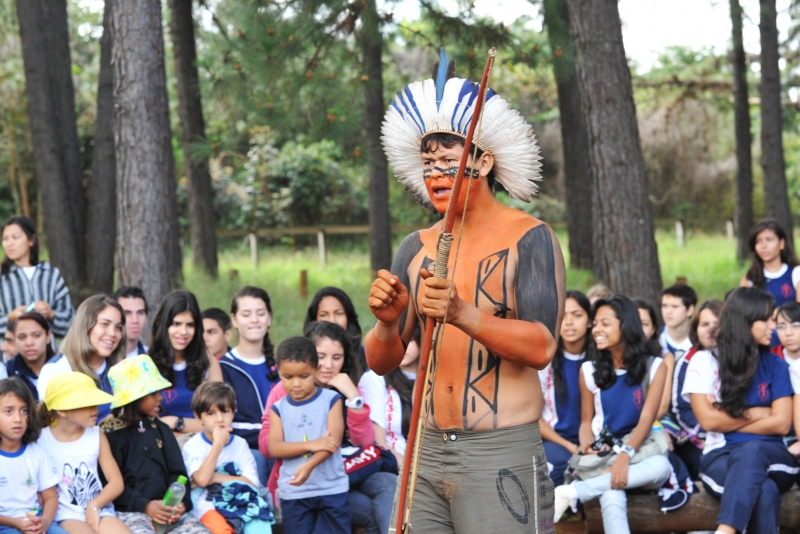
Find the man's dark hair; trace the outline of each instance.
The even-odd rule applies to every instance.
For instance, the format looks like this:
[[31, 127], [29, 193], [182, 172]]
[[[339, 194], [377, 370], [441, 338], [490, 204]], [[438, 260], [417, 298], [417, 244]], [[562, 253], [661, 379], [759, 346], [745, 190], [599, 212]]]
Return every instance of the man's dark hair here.
[[284, 340], [278, 347], [276, 359], [278, 367], [285, 361], [309, 363], [312, 367], [316, 368], [319, 364], [319, 360], [315, 344], [311, 339], [300, 336], [295, 336]]
[[202, 312], [202, 319], [210, 319], [216, 321], [222, 330], [224, 332], [232, 329], [232, 323], [230, 315], [220, 308], [208, 308]]
[[208, 412], [212, 406], [216, 406], [220, 411], [227, 409], [234, 411], [236, 410], [236, 395], [234, 389], [229, 385], [223, 382], [205, 382], [196, 389], [193, 395], [191, 405], [193, 412], [198, 415]]
[[[465, 144], [465, 139], [459, 135], [448, 133], [437, 132], [427, 135], [420, 140], [420, 153], [429, 153], [441, 147], [448, 149], [453, 147], [457, 144], [463, 147]], [[494, 166], [487, 175], [489, 188], [494, 191], [495, 181], [496, 183]], [[471, 153], [476, 150], [475, 157], [478, 160], [483, 154], [483, 150], [473, 145], [470, 150]]]
[[143, 300], [145, 308], [145, 313], [148, 313], [148, 304], [144, 293], [142, 289], [138, 287], [134, 286], [122, 286], [115, 291], [111, 296], [114, 299], [118, 301], [120, 297], [121, 298], [138, 298]]
[[676, 283], [664, 289], [661, 294], [662, 297], [667, 295], [680, 298], [683, 304], [687, 309], [691, 306], [696, 306], [698, 301], [697, 294], [693, 288], [686, 284], [680, 283]]

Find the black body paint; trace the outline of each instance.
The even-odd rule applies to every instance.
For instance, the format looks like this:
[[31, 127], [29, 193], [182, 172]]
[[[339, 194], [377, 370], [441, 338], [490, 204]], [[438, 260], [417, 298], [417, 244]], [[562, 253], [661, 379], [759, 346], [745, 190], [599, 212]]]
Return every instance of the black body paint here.
[[[442, 168], [435, 165], [433, 168], [423, 169], [423, 179], [426, 180], [431, 178], [433, 170], [437, 171], [448, 177], [455, 179], [458, 172], [458, 166], [453, 166], [446, 168]], [[465, 177], [468, 178], [476, 179], [480, 178], [480, 170], [476, 168], [466, 167], [465, 172]]]
[[559, 308], [558, 291], [555, 275], [555, 263], [552, 238], [549, 229], [546, 225], [540, 225], [527, 232], [517, 244], [518, 256], [515, 289], [517, 312], [517, 319], [541, 323], [547, 328], [554, 337]]

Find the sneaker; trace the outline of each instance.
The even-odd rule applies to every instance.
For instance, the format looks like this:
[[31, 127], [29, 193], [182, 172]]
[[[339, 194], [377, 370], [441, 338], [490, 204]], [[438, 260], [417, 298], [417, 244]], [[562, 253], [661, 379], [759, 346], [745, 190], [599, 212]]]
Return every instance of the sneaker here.
[[689, 497], [687, 492], [681, 488], [667, 493], [662, 494], [660, 500], [661, 505], [660, 508], [661, 512], [665, 513], [669, 511], [675, 510], [683, 506], [687, 502]]
[[575, 487], [571, 484], [567, 485], [565, 484], [555, 488], [555, 501], [554, 505], [555, 511], [554, 518], [554, 522], [559, 522], [561, 518], [569, 507], [574, 512], [577, 508], [578, 495]]

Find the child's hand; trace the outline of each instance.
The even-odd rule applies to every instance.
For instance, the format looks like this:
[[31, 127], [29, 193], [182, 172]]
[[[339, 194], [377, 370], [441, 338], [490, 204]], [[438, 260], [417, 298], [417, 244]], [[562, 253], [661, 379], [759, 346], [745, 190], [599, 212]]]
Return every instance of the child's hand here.
[[185, 512], [185, 507], [183, 503], [180, 503], [177, 507], [172, 508], [172, 512], [171, 517], [169, 523], [172, 524], [178, 521]]
[[308, 478], [313, 468], [308, 461], [299, 467], [295, 472], [288, 482], [290, 485], [299, 486], [303, 484]]
[[148, 503], [144, 511], [144, 513], [154, 521], [160, 524], [169, 524], [173, 517], [173, 509], [170, 507], [164, 506], [161, 501], [153, 500]]
[[795, 457], [800, 456], [800, 440], [798, 440], [789, 447], [787, 451]]
[[85, 520], [94, 531], [98, 533], [100, 532], [99, 527], [100, 522], [99, 511], [98, 507], [92, 502], [89, 502], [87, 505], [85, 515]]
[[24, 534], [43, 534], [41, 517], [29, 515], [25, 517], [16, 519], [13, 527]]
[[212, 434], [212, 440], [213, 444], [219, 443], [224, 446], [227, 445], [230, 440], [231, 429], [227, 428], [215, 427]]
[[323, 436], [308, 443], [310, 452], [326, 451], [335, 454], [339, 448], [342, 441], [332, 436], [328, 432]]

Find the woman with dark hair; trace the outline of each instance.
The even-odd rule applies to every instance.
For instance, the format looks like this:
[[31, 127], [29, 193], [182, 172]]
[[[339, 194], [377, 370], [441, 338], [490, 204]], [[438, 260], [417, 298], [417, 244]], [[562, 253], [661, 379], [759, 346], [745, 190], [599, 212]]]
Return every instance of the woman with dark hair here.
[[642, 445], [650, 434], [657, 413], [666, 379], [666, 370], [660, 357], [651, 355], [645, 340], [637, 306], [627, 297], [618, 295], [605, 299], [599, 299], [593, 306], [592, 336], [587, 350], [588, 360], [582, 364], [580, 377], [581, 403], [580, 447], [583, 454], [597, 454], [592, 445], [606, 428], [618, 439], [626, 441], [611, 465], [610, 472], [557, 487], [555, 491], [555, 518], [557, 522], [567, 508], [576, 506], [578, 500], [585, 502], [599, 497], [605, 532], [629, 533], [625, 490], [634, 488], [659, 489], [669, 477], [670, 465], [666, 455], [651, 450], [648, 456], [635, 463], [631, 463]]
[[195, 389], [204, 381], [222, 381], [222, 373], [218, 361], [207, 353], [204, 342], [202, 316], [197, 300], [193, 294], [184, 290], [177, 290], [166, 295], [160, 303], [151, 327], [151, 341], [148, 353], [163, 377], [174, 386], [170, 389], [164, 390], [160, 413], [161, 421], [168, 425], [179, 438], [179, 443], [192, 434], [203, 430], [202, 423], [195, 418], [191, 406], [192, 397]]
[[39, 260], [39, 244], [34, 225], [27, 217], [17, 215], [8, 219], [2, 227], [2, 244], [6, 255], [0, 267], [0, 336], [5, 333], [9, 321], [13, 321], [23, 313], [34, 310], [42, 314], [50, 322], [52, 334], [60, 339], [65, 336], [73, 320], [74, 311], [66, 284], [58, 269], [47, 262]]
[[334, 322], [346, 330], [350, 340], [351, 347], [358, 356], [362, 371], [367, 369], [366, 360], [362, 344], [362, 332], [355, 308], [349, 296], [342, 290], [336, 287], [329, 286], [321, 289], [315, 294], [308, 308], [303, 327], [305, 331], [310, 323], [316, 321]]
[[231, 302], [231, 310], [232, 326], [238, 330], [238, 344], [222, 356], [219, 361], [224, 381], [235, 389], [237, 399], [235, 416], [233, 422], [233, 432], [247, 441], [255, 459], [261, 485], [266, 485], [270, 470], [274, 462], [267, 460], [258, 450], [258, 438], [267, 399], [273, 387], [279, 382], [273, 346], [269, 336], [269, 329], [272, 319], [272, 313], [270, 297], [264, 289], [251, 286], [245, 286], [238, 290]]
[[584, 360], [589, 339], [591, 305], [588, 298], [581, 291], [567, 291], [563, 318], [557, 349], [550, 364], [538, 372], [544, 399], [543, 411], [539, 423], [548, 464], [550, 478], [556, 486], [563, 484], [565, 470], [570, 457], [579, 452], [580, 402], [580, 386], [579, 381], [580, 367]]
[[769, 351], [770, 338], [775, 327], [773, 297], [761, 288], [738, 288], [728, 297], [721, 314], [716, 349], [696, 353], [689, 363], [682, 394], [691, 404], [692, 409], [703, 429], [707, 431], [701, 464], [701, 478], [708, 492], [721, 500], [716, 529], [723, 534], [739, 532], [777, 532], [781, 493], [788, 491], [795, 481], [795, 459], [787, 450], [782, 438], [789, 431], [792, 421], [792, 387], [785, 363]]
[[654, 308], [650, 303], [642, 299], [632, 299], [637, 307], [647, 347], [650, 354], [660, 356], [667, 370], [666, 379], [661, 401], [656, 419], [660, 419], [669, 413], [671, 402], [671, 385], [673, 381], [673, 373], [675, 365], [675, 358], [673, 354], [661, 346], [658, 333], [659, 329], [658, 317]]
[[51, 340], [50, 323], [38, 312], [32, 311], [21, 314], [13, 324], [14, 333], [18, 350], [18, 355], [8, 362], [9, 376], [15, 376], [19, 378], [28, 386], [35, 400], [39, 401], [37, 387], [39, 376], [43, 367], [54, 355]]

